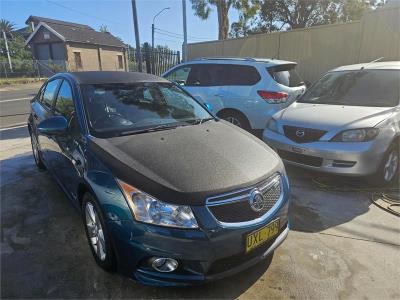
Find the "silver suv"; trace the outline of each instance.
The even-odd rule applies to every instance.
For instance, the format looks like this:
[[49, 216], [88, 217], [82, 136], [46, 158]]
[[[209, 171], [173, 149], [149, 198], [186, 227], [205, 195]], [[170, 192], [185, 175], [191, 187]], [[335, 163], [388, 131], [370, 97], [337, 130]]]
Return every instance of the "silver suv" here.
[[163, 77], [178, 84], [191, 94], [199, 101], [206, 104], [217, 116], [247, 130], [259, 130], [260, 135], [265, 128], [268, 120], [278, 111], [286, 107], [305, 91], [305, 85], [295, 70], [297, 64], [294, 62], [272, 59], [248, 58], [202, 58], [178, 65], [165, 73]]
[[281, 157], [287, 162], [311, 169], [337, 174], [362, 176], [367, 175], [373, 175], [374, 182], [378, 182], [383, 184], [398, 183], [399, 169], [400, 113], [399, 99], [400, 87], [400, 61], [362, 64], [339, 67], [327, 73], [315, 83], [309, 89], [300, 99], [284, 110], [273, 116], [263, 134], [264, 141], [275, 149]]

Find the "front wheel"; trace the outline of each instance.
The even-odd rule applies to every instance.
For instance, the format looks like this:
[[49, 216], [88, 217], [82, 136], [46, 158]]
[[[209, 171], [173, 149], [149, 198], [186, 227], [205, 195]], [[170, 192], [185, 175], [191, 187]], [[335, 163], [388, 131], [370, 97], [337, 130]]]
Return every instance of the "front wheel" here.
[[387, 150], [384, 157], [378, 170], [374, 175], [372, 179], [373, 183], [386, 186], [388, 185], [399, 184], [398, 179], [399, 181], [399, 159], [400, 155], [399, 150], [399, 144], [395, 142]]
[[99, 205], [92, 194], [87, 193], [83, 196], [82, 207], [82, 214], [87, 238], [91, 251], [96, 262], [101, 268], [107, 271], [114, 271], [116, 268], [116, 261], [109, 234], [107, 229], [105, 220], [103, 216]]
[[35, 162], [39, 170], [45, 170], [46, 168], [42, 160], [41, 156], [41, 152], [39, 144], [37, 138], [33, 132], [30, 133], [30, 134], [32, 150]]

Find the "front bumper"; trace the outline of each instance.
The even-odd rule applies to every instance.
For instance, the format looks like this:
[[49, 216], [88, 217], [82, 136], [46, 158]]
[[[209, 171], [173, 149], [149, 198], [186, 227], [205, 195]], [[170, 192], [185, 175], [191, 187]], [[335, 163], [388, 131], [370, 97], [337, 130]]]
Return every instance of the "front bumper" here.
[[263, 140], [278, 153], [285, 162], [294, 165], [313, 170], [336, 174], [354, 176], [365, 176], [375, 173], [378, 169], [387, 147], [387, 141], [375, 140], [367, 142], [356, 142], [352, 143], [338, 142], [320, 141], [309, 143], [297, 143], [291, 140], [282, 134], [265, 129], [263, 133]]
[[[288, 217], [289, 193], [285, 191], [285, 197], [277, 211], [269, 218], [261, 223], [249, 226], [237, 228], [224, 228], [206, 217], [209, 213], [206, 207], [195, 207], [195, 214], [202, 222], [199, 230], [169, 228], [128, 221], [118, 221], [109, 222], [109, 226], [120, 269], [122, 273], [145, 284], [163, 286], [181, 286], [198, 284], [223, 278], [234, 274], [256, 264], [267, 257], [284, 241], [289, 232]], [[278, 234], [272, 239], [248, 253], [245, 252], [245, 239], [246, 235], [266, 225], [276, 218], [280, 218], [280, 229]], [[151, 257], [166, 257], [176, 259], [179, 263], [178, 269], [170, 273], [161, 273], [152, 269], [148, 262]]]

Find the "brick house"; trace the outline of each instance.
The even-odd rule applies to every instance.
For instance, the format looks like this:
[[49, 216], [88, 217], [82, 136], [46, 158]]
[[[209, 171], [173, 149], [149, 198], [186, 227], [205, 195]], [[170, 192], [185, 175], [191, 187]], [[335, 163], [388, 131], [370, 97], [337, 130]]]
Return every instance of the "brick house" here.
[[70, 71], [117, 70], [128, 71], [126, 45], [119, 39], [109, 33], [95, 31], [94, 29], [86, 25], [34, 16], [30, 16], [25, 23], [32, 27], [33, 32], [29, 36], [26, 41], [26, 45], [29, 46], [35, 59], [43, 61], [50, 61], [60, 65], [65, 64], [66, 69]]

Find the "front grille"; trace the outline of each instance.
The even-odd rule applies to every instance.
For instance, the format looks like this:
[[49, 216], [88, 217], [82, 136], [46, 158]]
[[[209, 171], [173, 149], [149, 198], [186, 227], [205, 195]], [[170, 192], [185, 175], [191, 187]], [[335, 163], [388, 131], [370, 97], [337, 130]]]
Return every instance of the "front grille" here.
[[327, 131], [326, 131], [315, 129], [298, 127], [285, 125], [283, 127], [286, 138], [287, 137], [291, 140], [297, 143], [306, 143], [318, 141]]
[[[267, 213], [276, 203], [280, 198], [282, 192], [280, 175], [275, 175], [275, 176], [266, 181], [248, 189], [211, 198], [207, 201], [209, 210], [218, 221], [226, 223], [235, 223], [252, 221], [261, 217]], [[259, 211], [253, 210], [250, 203], [250, 199], [254, 190], [260, 190], [263, 199], [259, 207]]]
[[[215, 261], [211, 266], [207, 273], [211, 275], [220, 273], [229, 270], [242, 264], [258, 256], [262, 255], [271, 247], [273, 243], [276, 239], [283, 231], [288, 226], [286, 222], [280, 229], [277, 235], [272, 239], [264, 244], [263, 244], [251, 251], [246, 253], [244, 249], [241, 253], [227, 257], [225, 257]], [[245, 248], [243, 245], [243, 249]]]
[[278, 154], [282, 159], [293, 162], [302, 164], [316, 167], [320, 167], [322, 165], [323, 159], [320, 157], [312, 156], [301, 154], [291, 152], [283, 150], [278, 150]]

